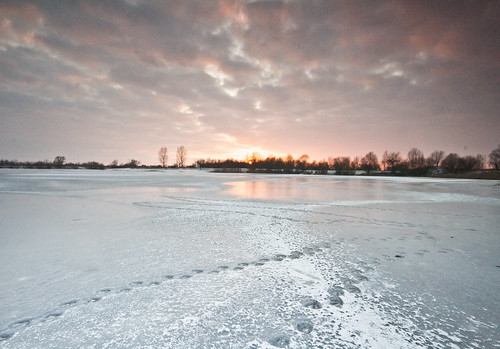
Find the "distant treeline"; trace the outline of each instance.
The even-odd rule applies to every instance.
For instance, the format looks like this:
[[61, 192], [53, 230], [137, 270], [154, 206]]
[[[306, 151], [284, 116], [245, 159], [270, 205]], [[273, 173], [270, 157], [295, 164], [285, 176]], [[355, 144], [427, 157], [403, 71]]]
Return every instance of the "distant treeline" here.
[[270, 156], [266, 158], [261, 158], [258, 154], [254, 153], [251, 158], [241, 161], [232, 159], [220, 160], [213, 160], [209, 159], [205, 160], [198, 160], [197, 163], [198, 167], [203, 168], [212, 168], [217, 169], [220, 171], [240, 169], [247, 169], [248, 172], [262, 172], [285, 173], [306, 173], [327, 174], [330, 168], [328, 162], [324, 161], [317, 162], [315, 161], [309, 162], [309, 157], [304, 155], [297, 159], [295, 159], [290, 155], [284, 159], [280, 157]]
[[59, 169], [63, 168], [68, 169], [77, 169], [81, 168], [90, 169], [95, 169], [102, 170], [107, 167], [101, 163], [93, 161], [82, 163], [67, 163], [63, 160], [59, 159], [64, 157], [56, 157], [55, 161], [48, 161], [48, 160], [32, 162], [27, 161], [23, 162], [18, 161], [14, 160], [0, 160], [0, 168], [18, 168], [41, 169]]
[[[202, 159], [187, 167], [214, 169], [219, 172], [243, 172], [276, 173], [299, 174], [303, 173], [314, 174], [325, 174], [352, 175], [362, 173], [366, 174], [412, 176], [418, 176], [446, 174], [458, 174], [485, 169], [486, 163], [498, 171], [500, 166], [500, 145], [488, 155], [488, 162], [481, 154], [462, 156], [455, 153], [450, 153], [446, 155], [444, 151], [434, 151], [426, 157], [422, 151], [416, 148], [410, 150], [404, 159], [399, 152], [391, 152], [385, 151], [380, 162], [375, 153], [371, 152], [362, 157], [351, 158], [346, 156], [333, 157], [320, 161], [309, 161], [309, 156], [305, 154], [297, 158], [287, 154], [286, 158], [271, 156], [263, 158], [258, 153], [254, 153], [243, 160], [228, 159], [222, 160]], [[159, 151], [160, 165], [149, 166], [143, 165], [137, 160], [133, 159], [119, 165], [117, 159], [108, 165], [93, 161], [82, 163], [67, 163], [65, 156], [56, 156], [53, 161], [22, 162], [7, 160], [0, 160], [0, 168], [72, 169], [137, 168], [166, 168], [167, 153], [165, 147]], [[186, 154], [185, 148], [182, 146], [177, 149], [177, 161], [173, 168], [185, 167], [184, 163]]]
[[[101, 170], [115, 168], [150, 168], [157, 169], [164, 167], [161, 165], [144, 165], [140, 163], [140, 161], [133, 159], [125, 163], [118, 164], [120, 163], [116, 160], [107, 165], [94, 161], [79, 163], [66, 162], [65, 156], [56, 156], [52, 162], [48, 160], [32, 162], [28, 161], [4, 160], [0, 160], [0, 168], [16, 168], [39, 169], [90, 169]], [[170, 166], [173, 168], [178, 168], [177, 164]], [[195, 164], [188, 167], [194, 167], [197, 165]]]
[[[216, 169], [221, 172], [230, 172], [245, 169], [249, 172], [288, 173], [302, 173], [323, 174], [334, 173], [340, 175], [353, 175], [360, 172], [368, 174], [412, 176], [422, 176], [431, 174], [450, 173], [455, 174], [473, 171], [484, 170], [486, 163], [485, 157], [479, 154], [475, 156], [469, 155], [463, 156], [453, 153], [445, 155], [445, 151], [434, 151], [427, 158], [422, 151], [413, 147], [404, 159], [399, 152], [385, 152], [380, 162], [376, 154], [370, 152], [362, 157], [351, 158], [346, 156], [328, 158], [328, 160], [310, 162], [307, 154], [295, 159], [292, 155], [288, 155], [284, 158], [280, 157], [270, 156], [263, 158], [256, 152], [242, 161], [232, 159], [220, 160], [201, 160], [197, 162], [198, 167]], [[498, 171], [500, 163], [500, 146], [490, 153], [488, 164]]]

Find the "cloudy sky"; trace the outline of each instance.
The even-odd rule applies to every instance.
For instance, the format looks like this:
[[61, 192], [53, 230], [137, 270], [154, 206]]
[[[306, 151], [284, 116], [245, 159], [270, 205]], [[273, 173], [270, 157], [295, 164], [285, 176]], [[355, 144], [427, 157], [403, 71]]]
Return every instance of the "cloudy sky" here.
[[170, 163], [174, 162], [176, 146], [185, 145], [189, 162], [201, 158], [241, 158], [255, 151], [265, 155], [307, 154], [317, 160], [340, 155], [361, 156], [372, 150], [381, 157], [384, 150], [406, 152], [415, 145], [427, 154], [436, 149], [462, 154], [488, 154], [500, 141], [500, 1], [278, 1], [192, 0], [188, 1], [117, 0], [94, 1], [0, 1], [0, 159], [51, 160], [57, 155], [63, 155], [70, 161], [125, 162], [133, 158], [147, 164], [158, 164], [157, 153], [161, 146], [168, 146]]

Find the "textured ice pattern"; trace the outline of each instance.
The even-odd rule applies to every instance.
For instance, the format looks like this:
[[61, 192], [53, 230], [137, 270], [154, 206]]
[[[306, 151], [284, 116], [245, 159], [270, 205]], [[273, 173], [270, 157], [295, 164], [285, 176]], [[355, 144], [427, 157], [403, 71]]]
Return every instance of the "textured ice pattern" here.
[[500, 348], [499, 322], [500, 318], [500, 254], [500, 189], [494, 182], [417, 179], [209, 174], [201, 171], [42, 171], [0, 170], [0, 263], [0, 348], [148, 347], [187, 348]]

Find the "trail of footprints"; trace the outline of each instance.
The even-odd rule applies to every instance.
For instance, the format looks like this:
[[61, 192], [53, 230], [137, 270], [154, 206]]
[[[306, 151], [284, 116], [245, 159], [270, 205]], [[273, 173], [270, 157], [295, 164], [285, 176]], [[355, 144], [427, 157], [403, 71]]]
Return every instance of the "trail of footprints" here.
[[[344, 296], [346, 291], [353, 294], [361, 294], [361, 289], [355, 285], [368, 280], [363, 271], [359, 269], [355, 269], [351, 274], [350, 277], [341, 277], [331, 278], [331, 280], [341, 281], [338, 283], [334, 283], [327, 289], [327, 297], [322, 299], [322, 301], [312, 298], [308, 298], [301, 303], [304, 307], [311, 309], [313, 311], [319, 311], [325, 307], [332, 306], [340, 309], [343, 306], [344, 302], [341, 296]], [[310, 334], [314, 329], [314, 324], [309, 318], [302, 318], [295, 322], [294, 326], [296, 330], [305, 334]], [[278, 347], [288, 347], [291, 340], [290, 336], [284, 334], [270, 338], [267, 342], [273, 346]], [[366, 265], [363, 268], [366, 272], [374, 269]], [[367, 264], [363, 262], [362, 264]]]
[[[111, 288], [105, 288], [98, 290], [92, 297], [77, 299], [72, 299], [60, 304], [59, 308], [39, 316], [18, 320], [12, 323], [0, 331], [0, 342], [5, 341], [11, 338], [17, 333], [28, 327], [39, 323], [43, 323], [60, 317], [69, 309], [82, 305], [97, 302], [109, 295], [122, 293], [132, 291], [133, 289], [157, 286], [170, 280], [181, 279], [188, 279], [203, 273], [216, 274], [231, 270], [236, 271], [240, 271], [248, 267], [258, 267], [270, 262], [278, 262], [302, 258], [305, 256], [312, 256], [317, 252], [322, 251], [322, 247], [326, 248], [330, 248], [330, 244], [326, 243], [321, 246], [317, 245], [303, 248], [302, 251], [293, 251], [289, 254], [276, 254], [271, 257], [267, 257], [251, 262], [241, 262], [233, 266], [225, 265], [221, 265], [208, 270], [200, 269], [193, 269], [190, 273], [176, 274], [165, 274], [156, 279], [147, 281], [142, 280], [134, 281], [125, 287]], [[334, 285], [328, 290], [329, 298], [329, 304], [340, 308], [343, 304], [342, 297], [345, 291], [352, 293], [361, 293], [360, 289], [354, 285], [367, 279], [360, 270], [356, 270], [352, 278], [341, 278], [342, 286], [338, 285]], [[295, 327], [299, 331], [307, 334], [313, 331], [313, 324], [308, 320], [297, 322]], [[289, 338], [285, 336], [280, 336], [267, 341], [274, 346], [283, 347], [289, 344]], [[324, 305], [317, 300], [311, 299], [302, 303], [302, 306], [313, 309], [321, 309]]]

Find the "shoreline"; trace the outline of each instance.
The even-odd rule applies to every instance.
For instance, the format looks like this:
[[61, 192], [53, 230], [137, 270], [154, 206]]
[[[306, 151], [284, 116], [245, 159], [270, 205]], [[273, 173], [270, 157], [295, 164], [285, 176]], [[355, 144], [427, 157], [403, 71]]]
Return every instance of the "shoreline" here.
[[[88, 170], [92, 171], [115, 170], [140, 170], [161, 171], [184, 170], [204, 170], [213, 173], [232, 174], [236, 173], [255, 174], [288, 175], [341, 176], [330, 172], [326, 173], [312, 171], [294, 172], [287, 172], [267, 170], [262, 171], [258, 171], [239, 168], [195, 168], [191, 167], [181, 168], [173, 168], [167, 169], [163, 168], [142, 166], [134, 168], [97, 168], [74, 167], [52, 168], [22, 167], [0, 167], [0, 169], [12, 169], [35, 170]], [[500, 180], [500, 170], [489, 169], [485, 170], [456, 173], [446, 173], [422, 175], [403, 175], [388, 173], [375, 173], [343, 174], [342, 176], [347, 176], [358, 177], [362, 176], [367, 177], [398, 177], [419, 178], [462, 179], [487, 180]]]

